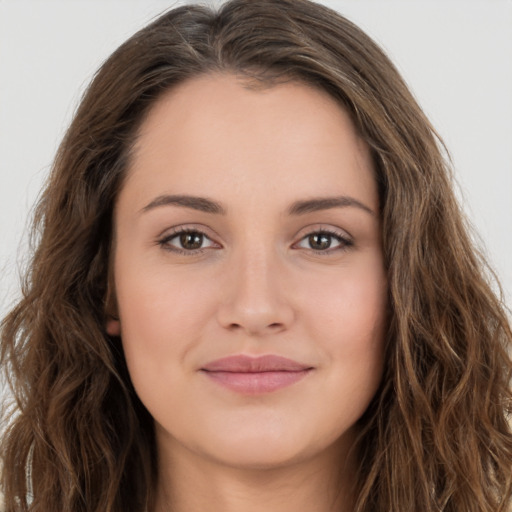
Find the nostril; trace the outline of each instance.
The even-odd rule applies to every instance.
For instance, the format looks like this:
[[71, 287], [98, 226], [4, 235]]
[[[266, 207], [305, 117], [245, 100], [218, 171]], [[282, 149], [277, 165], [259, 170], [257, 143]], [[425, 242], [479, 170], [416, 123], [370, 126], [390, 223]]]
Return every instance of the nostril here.
[[256, 334], [259, 332], [264, 332], [265, 330], [270, 331], [278, 331], [284, 328], [284, 324], [279, 322], [275, 322], [267, 325], [266, 327], [262, 326], [254, 326], [247, 325], [245, 326], [238, 323], [232, 323], [228, 325], [228, 330], [232, 331], [236, 331], [241, 330], [246, 331], [251, 334]]
[[216, 313], [216, 317], [220, 325], [232, 332], [246, 331], [252, 335], [267, 333], [271, 333], [275, 334], [289, 327], [293, 322], [294, 316], [294, 312], [290, 303], [284, 300], [278, 300], [274, 297], [267, 296], [263, 298], [254, 294], [249, 294], [246, 289], [243, 296], [233, 294], [231, 298], [218, 305]]

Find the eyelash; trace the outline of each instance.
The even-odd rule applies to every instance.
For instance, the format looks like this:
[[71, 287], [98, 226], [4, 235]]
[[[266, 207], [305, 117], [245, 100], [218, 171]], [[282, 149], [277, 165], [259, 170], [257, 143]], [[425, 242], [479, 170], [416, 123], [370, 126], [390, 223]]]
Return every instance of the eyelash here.
[[[157, 244], [165, 250], [182, 255], [190, 256], [200, 254], [210, 248], [208, 247], [203, 247], [196, 249], [189, 250], [171, 246], [170, 242], [181, 235], [186, 234], [194, 234], [199, 235], [211, 241], [207, 234], [199, 229], [185, 228], [179, 228], [171, 233], [166, 235], [157, 241]], [[335, 252], [345, 251], [354, 245], [351, 239], [337, 231], [325, 228], [312, 231], [301, 238], [298, 243], [314, 235], [325, 235], [330, 238], [334, 238], [341, 246], [333, 249], [327, 248], [326, 250], [312, 249], [308, 249], [311, 253], [323, 256], [328, 256]]]
[[198, 234], [209, 240], [211, 239], [202, 231], [198, 229], [186, 228], [179, 228], [174, 231], [166, 235], [157, 242], [164, 250], [175, 253], [189, 256], [199, 254], [204, 252], [209, 247], [203, 247], [198, 249], [190, 250], [182, 249], [170, 245], [170, 241], [177, 238], [181, 235], [188, 234]]
[[305, 235], [300, 239], [299, 243], [314, 235], [323, 235], [336, 240], [341, 246], [330, 249], [330, 247], [325, 250], [311, 249], [307, 249], [315, 254], [323, 256], [327, 256], [337, 252], [343, 252], [347, 250], [354, 245], [353, 241], [346, 235], [334, 230], [327, 228], [322, 228], [320, 229], [314, 230]]

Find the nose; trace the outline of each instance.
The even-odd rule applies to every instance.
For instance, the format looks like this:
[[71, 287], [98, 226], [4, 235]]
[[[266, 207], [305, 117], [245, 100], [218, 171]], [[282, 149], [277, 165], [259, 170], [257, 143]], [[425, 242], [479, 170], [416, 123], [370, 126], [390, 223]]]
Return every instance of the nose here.
[[218, 310], [218, 320], [221, 326], [231, 331], [239, 331], [251, 336], [260, 336], [283, 331], [289, 328], [294, 319], [294, 308], [289, 300], [290, 296], [284, 278], [284, 271], [280, 266], [276, 255], [272, 255], [270, 251], [258, 251], [260, 252], [240, 256], [230, 263], [230, 267], [226, 272], [222, 297]]

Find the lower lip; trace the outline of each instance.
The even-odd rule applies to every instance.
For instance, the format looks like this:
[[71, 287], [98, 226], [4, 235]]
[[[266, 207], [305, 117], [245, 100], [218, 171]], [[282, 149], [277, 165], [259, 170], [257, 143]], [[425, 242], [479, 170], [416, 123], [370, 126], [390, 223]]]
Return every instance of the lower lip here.
[[306, 369], [299, 371], [280, 371], [258, 372], [251, 373], [247, 372], [242, 373], [217, 371], [202, 371], [206, 376], [222, 386], [239, 393], [253, 395], [272, 392], [289, 386], [297, 382], [310, 373], [311, 369]]

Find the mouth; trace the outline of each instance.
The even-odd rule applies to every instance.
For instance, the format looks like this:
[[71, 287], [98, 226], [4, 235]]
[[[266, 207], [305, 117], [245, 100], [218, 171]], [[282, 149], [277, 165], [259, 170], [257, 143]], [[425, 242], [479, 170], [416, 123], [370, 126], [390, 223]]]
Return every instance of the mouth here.
[[253, 395], [272, 392], [292, 385], [310, 374], [314, 368], [290, 359], [275, 355], [268, 355], [257, 357], [242, 355], [237, 355], [215, 360], [205, 365], [200, 371], [215, 383], [238, 393]]

